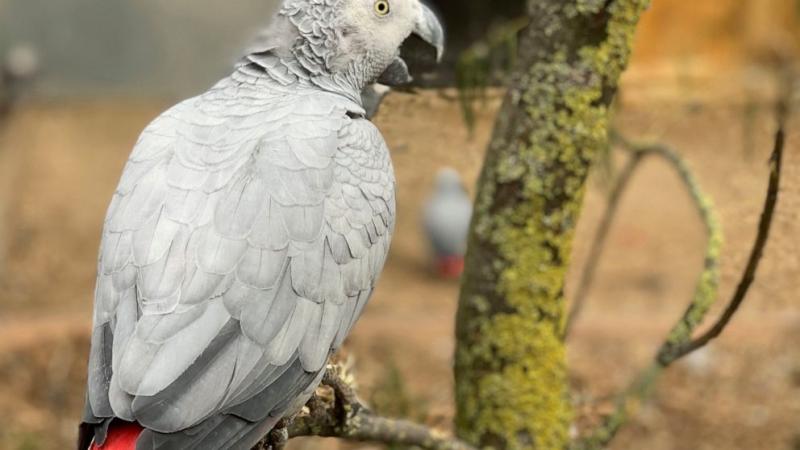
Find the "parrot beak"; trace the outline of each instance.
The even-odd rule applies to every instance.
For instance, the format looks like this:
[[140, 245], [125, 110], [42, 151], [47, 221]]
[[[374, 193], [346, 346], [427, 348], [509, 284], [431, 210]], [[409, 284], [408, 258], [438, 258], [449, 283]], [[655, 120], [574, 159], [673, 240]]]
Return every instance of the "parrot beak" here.
[[[411, 37], [404, 42], [401, 51], [401, 56], [396, 57], [377, 80], [378, 83], [396, 88], [408, 85], [415, 80], [411, 75], [412, 69], [415, 73], [431, 72], [433, 61], [431, 47], [435, 50], [435, 63], [441, 62], [445, 49], [445, 35], [442, 25], [434, 12], [421, 2], [418, 15]], [[406, 62], [410, 61], [411, 70]]]
[[443, 27], [437, 16], [427, 5], [420, 3], [420, 12], [417, 19], [413, 33], [432, 46], [436, 49], [436, 59], [437, 63], [441, 61], [445, 51], [445, 35]]

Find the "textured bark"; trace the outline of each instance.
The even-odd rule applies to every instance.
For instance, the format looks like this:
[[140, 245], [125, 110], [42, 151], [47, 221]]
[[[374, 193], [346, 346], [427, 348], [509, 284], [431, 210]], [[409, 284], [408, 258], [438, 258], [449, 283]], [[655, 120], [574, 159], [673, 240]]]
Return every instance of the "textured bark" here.
[[573, 234], [581, 208], [586, 177], [597, 152], [607, 144], [608, 109], [620, 75], [628, 61], [634, 31], [648, 0], [529, 0], [528, 11], [531, 23], [521, 34], [516, 72], [500, 113], [480, 179], [458, 314], [456, 361], [457, 430], [460, 437], [477, 446], [498, 449], [563, 449], [568, 447], [572, 413], [569, 401], [563, 332], [565, 323], [564, 280], [570, 257]]
[[302, 411], [290, 420], [282, 421], [251, 450], [281, 450], [289, 439], [299, 437], [335, 437], [357, 442], [366, 442], [381, 443], [394, 446], [406, 446], [428, 450], [478, 450], [471, 446], [434, 429], [405, 420], [392, 419], [376, 415], [360, 402], [353, 387], [354, 380], [345, 366], [335, 364], [329, 365], [321, 385]]

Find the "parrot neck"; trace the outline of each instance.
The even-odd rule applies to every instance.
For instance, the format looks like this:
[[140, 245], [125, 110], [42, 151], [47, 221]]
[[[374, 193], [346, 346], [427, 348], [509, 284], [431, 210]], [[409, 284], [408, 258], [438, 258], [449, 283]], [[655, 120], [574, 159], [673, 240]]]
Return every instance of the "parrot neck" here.
[[360, 94], [366, 84], [366, 72], [353, 63], [345, 70], [332, 74], [325, 71], [315, 70], [313, 65], [299, 55], [279, 55], [276, 51], [269, 50], [264, 52], [248, 54], [237, 66], [232, 78], [236, 81], [258, 86], [262, 85], [266, 89], [279, 89], [314, 88], [342, 96], [363, 107], [362, 98]]
[[363, 107], [361, 93], [368, 85], [372, 83], [371, 78], [376, 78], [371, 76], [368, 69], [364, 65], [353, 62], [348, 65], [345, 69], [335, 73], [324, 73], [315, 75], [311, 77], [311, 82], [317, 87], [326, 91], [344, 96]]
[[341, 26], [339, 22], [340, 16], [346, 8], [346, 0], [285, 0], [277, 15], [278, 20], [294, 32], [295, 38], [274, 43], [273, 49], [279, 56], [282, 63], [288, 66], [296, 65], [302, 68], [305, 73], [301, 78], [306, 78], [311, 84], [320, 89], [343, 96], [363, 107], [361, 93], [367, 85], [372, 84], [385, 69], [377, 66], [389, 64], [395, 57], [386, 58], [365, 49], [363, 52], [350, 52], [346, 55], [342, 55], [338, 47], [341, 43]]

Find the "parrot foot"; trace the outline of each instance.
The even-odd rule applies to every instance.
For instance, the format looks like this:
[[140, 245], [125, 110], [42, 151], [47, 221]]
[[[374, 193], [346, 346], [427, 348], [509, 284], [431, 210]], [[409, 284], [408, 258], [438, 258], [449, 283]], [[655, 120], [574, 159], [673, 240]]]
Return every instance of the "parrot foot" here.
[[289, 423], [286, 419], [281, 419], [269, 433], [267, 439], [262, 442], [261, 450], [283, 450], [285, 447], [289, 439], [288, 427]]

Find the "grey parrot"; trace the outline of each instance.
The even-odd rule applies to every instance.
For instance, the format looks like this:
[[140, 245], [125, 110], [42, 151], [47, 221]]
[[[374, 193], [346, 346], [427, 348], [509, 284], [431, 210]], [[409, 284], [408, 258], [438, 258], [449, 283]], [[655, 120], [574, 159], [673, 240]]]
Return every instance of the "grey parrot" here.
[[464, 262], [464, 255], [466, 251], [467, 239], [472, 213], [472, 203], [462, 184], [460, 176], [454, 169], [447, 168], [440, 171], [437, 176], [434, 192], [424, 205], [423, 220], [424, 231], [436, 262], [436, 269], [439, 275], [445, 278], [456, 278], [462, 274]]
[[266, 45], [252, 50], [231, 74], [204, 93], [169, 109], [146, 127], [133, 150], [106, 214], [98, 264], [86, 405], [79, 441], [79, 449], [249, 449], [282, 419], [300, 409], [321, 380], [329, 354], [340, 347], [372, 293], [386, 257], [395, 221], [395, 180], [388, 149], [378, 129], [367, 119], [361, 93], [380, 78], [402, 79], [404, 63], [399, 58], [399, 46], [413, 32], [435, 47], [440, 58], [444, 48], [443, 30], [435, 14], [418, 0], [284, 0], [272, 23]]
[[0, 65], [0, 117], [10, 113], [22, 95], [24, 90], [28, 87], [40, 71], [40, 61], [39, 54], [36, 48], [29, 44], [21, 43], [11, 47]]

